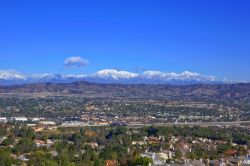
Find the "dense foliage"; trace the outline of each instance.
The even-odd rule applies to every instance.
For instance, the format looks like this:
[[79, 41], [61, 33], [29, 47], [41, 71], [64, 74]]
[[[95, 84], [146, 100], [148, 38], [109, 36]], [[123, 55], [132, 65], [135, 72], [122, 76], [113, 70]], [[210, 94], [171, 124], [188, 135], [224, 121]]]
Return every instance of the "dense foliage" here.
[[[203, 144], [199, 144], [192, 146], [193, 150], [187, 153], [186, 157], [193, 159], [205, 158], [214, 159], [226, 154], [227, 150], [237, 150], [238, 154], [241, 155], [246, 154], [246, 150], [238, 146], [233, 148], [232, 143], [235, 143], [250, 146], [250, 135], [249, 130], [236, 128], [222, 128], [210, 127], [206, 128], [198, 127], [149, 127], [138, 129], [131, 129], [123, 127], [116, 127], [112, 128], [108, 127], [100, 127], [96, 128], [92, 127], [88, 128], [63, 128], [53, 132], [46, 131], [36, 133], [28, 127], [11, 127], [8, 125], [2, 125], [0, 135], [8, 137], [2, 142], [0, 149], [0, 163], [7, 166], [16, 163], [21, 163], [21, 161], [12, 157], [11, 154], [16, 156], [25, 155], [30, 159], [26, 163], [31, 166], [34, 165], [40, 166], [47, 165], [55, 166], [59, 165], [62, 166], [77, 165], [96, 166], [105, 165], [106, 162], [113, 161], [125, 166], [147, 165], [153, 161], [149, 158], [140, 156], [147, 149], [153, 152], [158, 152], [162, 149], [169, 149], [169, 140], [172, 136], [181, 138], [181, 140], [189, 141], [196, 140], [193, 138], [205, 138], [217, 141], [223, 141], [226, 143], [218, 144], [217, 148], [209, 150]], [[146, 137], [159, 137], [164, 136], [167, 140], [155, 144], [151, 144], [140, 146], [136, 145], [132, 145], [132, 141], [142, 141]], [[53, 140], [54, 144], [50, 147], [36, 147], [34, 141], [37, 140], [42, 140], [46, 142], [48, 139]], [[184, 155], [178, 148], [175, 152], [175, 159], [179, 159]], [[55, 154], [51, 152], [57, 152]]]

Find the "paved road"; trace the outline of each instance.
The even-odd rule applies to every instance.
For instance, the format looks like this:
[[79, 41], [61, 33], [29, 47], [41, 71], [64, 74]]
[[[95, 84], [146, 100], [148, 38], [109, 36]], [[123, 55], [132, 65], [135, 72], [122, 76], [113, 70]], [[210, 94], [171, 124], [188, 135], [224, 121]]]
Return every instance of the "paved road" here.
[[149, 126], [207, 126], [205, 127], [212, 126], [234, 126], [248, 124], [250, 125], [250, 121], [234, 121], [232, 122], [197, 122], [181, 123], [158, 123], [147, 125], [128, 125], [127, 127], [133, 128], [137, 128]]
[[184, 125], [191, 126], [218, 126], [223, 125], [221, 126], [230, 125], [228, 126], [232, 125], [231, 126], [244, 124], [248, 124], [249, 123], [250, 125], [250, 121], [234, 121], [230, 122], [196, 122], [180, 123], [156, 123], [155, 126], [176, 126], [180, 125], [180, 126]]
[[[146, 125], [147, 124], [129, 125], [129, 124], [125, 127], [134, 128], [139, 128], [149, 126], [234, 126], [248, 124], [250, 125], [250, 121], [235, 121], [231, 122], [198, 122], [180, 123], [158, 123]], [[58, 126], [63, 128], [74, 127], [90, 127], [88, 126], [96, 127], [100, 127], [104, 125], [88, 125], [84, 124], [86, 125], [65, 125]], [[110, 125], [106, 125], [104, 126], [108, 126]]]

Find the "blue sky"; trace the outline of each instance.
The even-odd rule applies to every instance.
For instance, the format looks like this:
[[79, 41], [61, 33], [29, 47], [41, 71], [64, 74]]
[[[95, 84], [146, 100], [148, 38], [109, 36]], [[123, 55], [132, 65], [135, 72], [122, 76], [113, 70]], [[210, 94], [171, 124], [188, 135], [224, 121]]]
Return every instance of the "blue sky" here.
[[[249, 0], [142, 0], [37, 0], [16, 0], [8, 1], [0, 0], [0, 69], [14, 69], [26, 73], [59, 73], [88, 74], [106, 68], [112, 68], [134, 72], [140, 72], [144, 70], [158, 70], [166, 72], [181, 72], [185, 70], [236, 80], [250, 80], [250, 23]], [[90, 62], [83, 67], [64, 68], [64, 59], [72, 56], [80, 56]]]

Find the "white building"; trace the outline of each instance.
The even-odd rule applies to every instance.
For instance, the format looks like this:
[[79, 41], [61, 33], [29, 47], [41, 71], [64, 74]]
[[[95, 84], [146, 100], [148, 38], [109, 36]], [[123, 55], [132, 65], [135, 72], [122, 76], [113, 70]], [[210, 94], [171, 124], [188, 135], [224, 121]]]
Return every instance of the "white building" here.
[[0, 117], [0, 122], [2, 122], [6, 123], [7, 122], [7, 118], [5, 117]]
[[13, 117], [12, 119], [15, 121], [20, 122], [25, 122], [29, 120], [25, 117]]
[[55, 125], [57, 124], [53, 121], [41, 121], [38, 123], [45, 125]]

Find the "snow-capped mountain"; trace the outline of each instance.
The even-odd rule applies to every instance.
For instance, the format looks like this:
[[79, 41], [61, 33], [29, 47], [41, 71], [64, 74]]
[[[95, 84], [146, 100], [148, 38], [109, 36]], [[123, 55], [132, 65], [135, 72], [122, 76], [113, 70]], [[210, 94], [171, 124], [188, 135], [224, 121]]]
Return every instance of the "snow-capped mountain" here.
[[141, 78], [151, 80], [163, 80], [161, 81], [166, 80], [164, 81], [169, 80], [175, 79], [178, 75], [179, 74], [174, 73], [165, 73], [158, 71], [144, 71], [146, 72], [142, 73]]
[[36, 74], [26, 75], [16, 71], [12, 70], [0, 70], [0, 84], [7, 84], [5, 85], [14, 84], [40, 83], [50, 82], [57, 83], [68, 83], [78, 81], [87, 81], [101, 83], [114, 83], [135, 84], [188, 84], [207, 83], [211, 84], [212, 83], [218, 83], [221, 81], [216, 80], [216, 78], [212, 76], [205, 76], [198, 73], [194, 73], [187, 71], [180, 73], [166, 73], [158, 71], [146, 71], [140, 74], [128, 72], [129, 71], [121, 71], [113, 69], [105, 69], [95, 73], [91, 75], [77, 75], [55, 74], [47, 74], [49, 73], [41, 74]]
[[10, 80], [8, 81], [15, 80], [26, 80], [26, 77], [22, 74], [14, 70], [0, 70], [0, 80]]
[[47, 82], [55, 82], [64, 83], [77, 81], [82, 79], [87, 76], [83, 75], [72, 75], [56, 74], [52, 74], [46, 73], [44, 74], [36, 74], [29, 77], [29, 80], [33, 82], [42, 82], [40, 83]]
[[116, 80], [125, 79], [132, 79], [139, 76], [139, 74], [129, 72], [125, 71], [120, 71], [113, 69], [105, 69], [100, 71], [99, 71], [94, 74], [94, 75], [92, 76], [97, 78], [109, 80], [110, 79]]
[[197, 81], [212, 81], [210, 82], [216, 81], [216, 78], [212, 76], [204, 76], [200, 74], [196, 73], [194, 73], [187, 71], [183, 72], [179, 74], [175, 73], [165, 73], [158, 71], [145, 71], [141, 76], [142, 79], [154, 80], [163, 81]]

